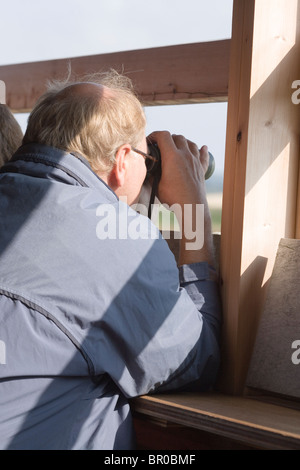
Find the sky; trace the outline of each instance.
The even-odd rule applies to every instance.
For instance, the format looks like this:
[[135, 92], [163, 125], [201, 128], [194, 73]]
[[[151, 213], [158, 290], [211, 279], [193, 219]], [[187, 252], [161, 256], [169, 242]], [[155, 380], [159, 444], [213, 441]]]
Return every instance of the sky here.
[[[232, 0], [150, 0], [83, 0], [0, 0], [0, 16], [1, 20], [0, 39], [0, 65], [64, 58], [189, 43], [227, 39], [231, 38], [232, 10]], [[215, 157], [216, 165], [215, 173], [223, 174], [225, 146], [227, 103], [213, 103], [170, 106], [146, 107], [147, 133], [157, 130], [168, 130], [172, 133], [185, 135], [189, 139], [197, 143], [199, 147], [206, 144]], [[26, 126], [27, 115], [16, 115], [24, 131]]]

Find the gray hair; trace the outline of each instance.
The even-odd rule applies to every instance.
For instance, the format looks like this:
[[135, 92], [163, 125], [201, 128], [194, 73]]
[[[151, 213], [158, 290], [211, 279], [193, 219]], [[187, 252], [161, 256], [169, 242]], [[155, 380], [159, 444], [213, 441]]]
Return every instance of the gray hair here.
[[[78, 152], [86, 158], [94, 171], [109, 171], [113, 168], [115, 161], [115, 155], [119, 147], [127, 142], [134, 147], [142, 140], [145, 131], [146, 121], [143, 108], [135, 93], [131, 80], [127, 77], [113, 70], [106, 72], [85, 76], [78, 80], [72, 80], [56, 81], [49, 84], [48, 90], [39, 100], [29, 116], [27, 129], [22, 143], [36, 142], [62, 149], [69, 152]], [[110, 93], [104, 93], [103, 88], [98, 86], [85, 88], [81, 86], [86, 83], [105, 86]]]

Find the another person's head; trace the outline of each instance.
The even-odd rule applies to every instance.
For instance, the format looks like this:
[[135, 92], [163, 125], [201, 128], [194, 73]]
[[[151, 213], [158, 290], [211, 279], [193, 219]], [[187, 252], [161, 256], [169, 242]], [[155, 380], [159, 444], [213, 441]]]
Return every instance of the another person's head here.
[[0, 104], [0, 166], [7, 162], [22, 143], [23, 134], [20, 126], [13, 114], [10, 110], [6, 104]]
[[[79, 81], [56, 82], [49, 86], [49, 90], [39, 99], [35, 107], [29, 116], [27, 129], [23, 140], [23, 144], [35, 142], [58, 148], [68, 152], [79, 153], [88, 160], [94, 172], [102, 177], [106, 175], [110, 186], [117, 192], [118, 186], [124, 186], [123, 181], [115, 181], [115, 170], [118, 165], [118, 151], [125, 148], [126, 157], [133, 153], [131, 147], [143, 148], [141, 150], [147, 151], [145, 136], [146, 119], [143, 108], [135, 93], [130, 79], [113, 71], [105, 73], [95, 74]], [[135, 153], [135, 162], [138, 157]], [[142, 163], [136, 163], [137, 167]], [[123, 195], [122, 191], [119, 195]]]

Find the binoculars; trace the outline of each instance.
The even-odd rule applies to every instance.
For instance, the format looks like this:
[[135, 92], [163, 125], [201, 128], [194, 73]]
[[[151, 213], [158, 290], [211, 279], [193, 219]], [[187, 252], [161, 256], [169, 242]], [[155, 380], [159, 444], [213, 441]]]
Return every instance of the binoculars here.
[[[147, 168], [147, 172], [149, 176], [155, 176], [159, 181], [161, 174], [161, 156], [159, 148], [157, 144], [153, 142], [148, 141], [148, 150], [149, 154], [154, 158], [146, 161]], [[209, 151], [209, 165], [207, 170], [205, 174], [205, 178], [206, 180], [210, 178], [214, 172], [215, 168], [215, 160], [212, 154]]]

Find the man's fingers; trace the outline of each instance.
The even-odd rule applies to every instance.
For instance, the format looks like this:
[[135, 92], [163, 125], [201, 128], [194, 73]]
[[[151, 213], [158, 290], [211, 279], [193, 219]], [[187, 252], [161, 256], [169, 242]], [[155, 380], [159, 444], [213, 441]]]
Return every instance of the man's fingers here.
[[205, 174], [207, 170], [209, 165], [209, 158], [208, 147], [205, 145], [201, 147], [200, 152], [200, 161], [203, 167], [204, 171]]

